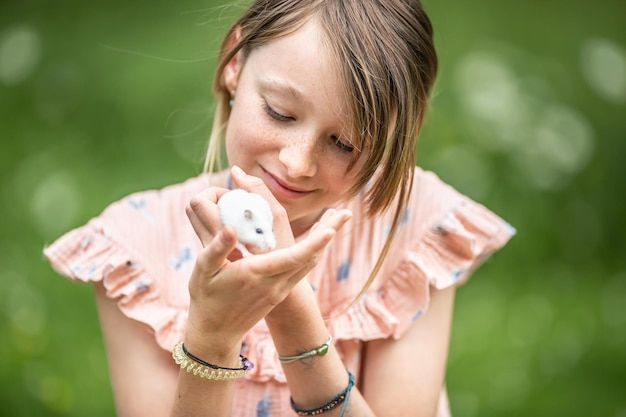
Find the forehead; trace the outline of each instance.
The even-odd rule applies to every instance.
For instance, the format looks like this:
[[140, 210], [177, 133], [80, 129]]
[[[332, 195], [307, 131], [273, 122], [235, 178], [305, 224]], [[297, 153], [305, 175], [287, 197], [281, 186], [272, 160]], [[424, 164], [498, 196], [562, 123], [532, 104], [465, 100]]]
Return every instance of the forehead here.
[[253, 78], [256, 85], [265, 91], [282, 94], [303, 104], [314, 110], [325, 110], [330, 114], [342, 119], [344, 128], [349, 128], [349, 107], [340, 71], [335, 58], [327, 42], [325, 34], [315, 19], [310, 19], [295, 31], [251, 50], [246, 60], [243, 71], [248, 72], [248, 76]]

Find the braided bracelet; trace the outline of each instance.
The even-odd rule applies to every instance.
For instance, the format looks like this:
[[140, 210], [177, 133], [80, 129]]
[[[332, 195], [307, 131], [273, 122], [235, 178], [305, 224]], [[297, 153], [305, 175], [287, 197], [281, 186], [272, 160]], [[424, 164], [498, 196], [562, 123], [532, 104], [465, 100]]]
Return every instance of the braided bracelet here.
[[[354, 377], [351, 372], [347, 370], [349, 377], [349, 382], [347, 388], [341, 392], [336, 396], [332, 399], [323, 405], [317, 408], [307, 410], [298, 408], [295, 404], [292, 397], [290, 398], [291, 408], [300, 416], [313, 416], [322, 414], [331, 410], [335, 408], [343, 403], [349, 401], [350, 393], [355, 382]], [[343, 408], [342, 406], [341, 416], [343, 416], [345, 409], [345, 404]]]
[[222, 367], [206, 362], [192, 354], [187, 350], [182, 341], [179, 341], [174, 347], [172, 355], [175, 363], [179, 365], [181, 369], [186, 368], [187, 373], [193, 372], [194, 375], [211, 380], [224, 380], [235, 379], [243, 377], [246, 371], [254, 367], [253, 363], [245, 357], [241, 355], [240, 356], [242, 366], [239, 368], [234, 368]]
[[302, 354], [293, 356], [278, 356], [279, 361], [284, 364], [292, 363], [298, 360], [317, 355], [322, 355], [322, 356], [327, 354], [332, 340], [332, 336], [330, 336], [326, 343], [317, 348], [311, 350]]

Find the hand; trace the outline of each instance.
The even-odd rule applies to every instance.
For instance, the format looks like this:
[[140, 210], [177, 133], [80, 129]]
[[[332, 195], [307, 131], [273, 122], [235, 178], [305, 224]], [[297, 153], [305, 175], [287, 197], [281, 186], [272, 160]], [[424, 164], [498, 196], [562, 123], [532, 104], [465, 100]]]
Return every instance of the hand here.
[[280, 247], [272, 252], [234, 261], [228, 259], [236, 244], [236, 233], [231, 227], [222, 227], [216, 203], [218, 198], [229, 190], [217, 188], [210, 188], [192, 201], [187, 211], [190, 220], [204, 248], [199, 255], [189, 285], [191, 301], [186, 342], [190, 345], [198, 346], [197, 351], [231, 351], [247, 331], [283, 301], [294, 287], [313, 267], [326, 246], [351, 215], [349, 211], [328, 210], [311, 230], [306, 238], [294, 244], [287, 217], [284, 211], [264, 186], [260, 179], [258, 185], [253, 178], [251, 190], [260, 194], [267, 192], [269, 196], [264, 195], [268, 200], [277, 214], [275, 231]]
[[[186, 210], [189, 219], [203, 245], [206, 246], [223, 226], [220, 217], [219, 209], [216, 204], [219, 199], [231, 190], [218, 187], [210, 187], [192, 198]], [[273, 233], [276, 239], [278, 248], [290, 246], [295, 242], [287, 214], [284, 208], [274, 197], [262, 180], [256, 177], [247, 175], [237, 167], [232, 168], [232, 178], [237, 186], [242, 189], [262, 196], [270, 205], [274, 221]], [[237, 250], [228, 256], [230, 260], [238, 259]]]
[[[267, 323], [273, 327], [285, 326], [290, 327], [299, 316], [305, 316], [313, 310], [319, 312], [316, 300], [316, 296], [310, 284], [305, 280], [300, 280], [289, 293], [285, 299], [278, 305], [265, 317]], [[346, 221], [351, 218], [351, 212], [347, 210], [343, 210], [344, 214], [348, 216], [345, 219], [337, 216], [335, 210], [327, 210], [316, 224], [311, 228], [310, 233], [314, 233], [317, 228], [322, 224], [328, 224], [329, 221], [337, 231], [341, 228]], [[317, 258], [314, 263], [317, 264]]]

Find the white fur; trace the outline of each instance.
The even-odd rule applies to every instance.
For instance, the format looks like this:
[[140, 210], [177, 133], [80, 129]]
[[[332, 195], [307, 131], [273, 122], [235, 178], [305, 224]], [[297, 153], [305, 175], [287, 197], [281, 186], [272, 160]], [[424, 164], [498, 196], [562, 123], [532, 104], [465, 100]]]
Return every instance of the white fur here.
[[225, 194], [221, 197], [217, 203], [220, 210], [220, 216], [223, 224], [232, 226], [237, 232], [238, 243], [237, 247], [241, 252], [244, 257], [248, 256], [252, 253], [262, 253], [270, 251], [274, 249], [276, 245], [273, 229], [273, 216], [269, 204], [264, 198], [257, 194], [248, 192], [240, 189], [236, 189]]

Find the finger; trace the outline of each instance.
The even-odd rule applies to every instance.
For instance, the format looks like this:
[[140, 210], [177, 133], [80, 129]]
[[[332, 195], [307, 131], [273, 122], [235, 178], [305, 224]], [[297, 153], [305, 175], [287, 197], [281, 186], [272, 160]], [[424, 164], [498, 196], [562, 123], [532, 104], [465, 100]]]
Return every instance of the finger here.
[[318, 262], [326, 248], [336, 234], [346, 222], [350, 220], [352, 216], [352, 212], [348, 210], [342, 210], [338, 211], [331, 209], [325, 212], [319, 222], [314, 225], [306, 239], [311, 239], [314, 241], [313, 245], [319, 248], [314, 252], [305, 260], [297, 265], [301, 266], [289, 272], [288, 285], [292, 288], [313, 269]]
[[319, 220], [313, 224], [309, 230], [309, 234], [311, 233], [319, 227], [322, 221], [336, 211], [335, 209], [329, 209], [325, 211], [324, 212]]
[[209, 244], [213, 237], [213, 235], [207, 228], [192, 209], [190, 205], [187, 205], [185, 209], [188, 218], [196, 234], [201, 242], [203, 247], [205, 247]]
[[274, 196], [262, 179], [251, 175], [247, 175], [238, 165], [231, 168], [231, 176], [236, 186], [249, 192], [252, 192], [261, 195], [265, 200], [269, 202], [274, 218], [274, 232], [278, 247], [284, 247], [292, 245], [294, 241], [293, 233], [290, 226], [286, 210]]
[[324, 214], [320, 220], [323, 224], [325, 222], [331, 225], [337, 230], [345, 224], [345, 223], [352, 218], [352, 211], [348, 209], [344, 209], [338, 210], [332, 209], [334, 210], [329, 210]]
[[215, 187], [211, 187], [206, 190], [192, 197], [186, 209], [186, 212], [194, 230], [199, 237], [205, 247], [210, 242], [215, 234], [222, 226], [219, 214], [219, 210], [216, 203], [220, 197], [228, 191], [227, 189]]
[[316, 259], [323, 251], [333, 238], [336, 232], [333, 228], [318, 228], [315, 233], [289, 247], [280, 249], [264, 254], [256, 255], [253, 257], [245, 258], [250, 261], [250, 266], [253, 272], [261, 276], [277, 276], [292, 273], [301, 269], [305, 265], [309, 264], [312, 259]]
[[306, 253], [305, 255], [300, 258], [296, 258], [291, 264], [285, 264], [285, 266], [292, 266], [289, 270], [285, 272], [282, 276], [287, 278], [286, 283], [289, 289], [293, 288], [302, 278], [306, 277], [309, 273], [318, 263], [327, 246], [332, 240], [334, 236], [334, 232], [329, 232], [329, 234], [325, 235], [329, 239], [320, 241], [325, 243], [315, 251]]
[[259, 178], [251, 175], [248, 175], [239, 167], [235, 165], [231, 169], [231, 175], [234, 182], [237, 187], [244, 189], [249, 192], [252, 192], [260, 195], [268, 201], [273, 206], [277, 205], [280, 206], [280, 204], [276, 199], [263, 181]]
[[232, 227], [226, 226], [219, 231], [200, 255], [201, 266], [204, 274], [211, 277], [218, 273], [228, 261], [227, 257], [234, 249], [237, 243], [236, 232]]
[[337, 211], [333, 209], [327, 211], [305, 239], [285, 249], [284, 253], [292, 257], [283, 259], [283, 263], [276, 261], [275, 265], [278, 271], [280, 267], [285, 268], [281, 273], [296, 269], [300, 266], [304, 265], [303, 269], [310, 270], [317, 262], [326, 247], [345, 223], [351, 219], [352, 215], [351, 211], [347, 210], [343, 210]]
[[325, 211], [319, 221], [314, 224], [309, 233], [310, 235], [320, 228], [329, 227], [335, 230], [335, 231], [339, 231], [352, 217], [352, 212], [346, 209], [340, 210], [330, 209]]

